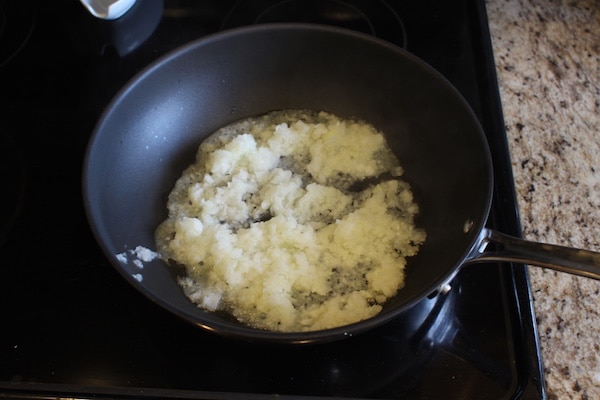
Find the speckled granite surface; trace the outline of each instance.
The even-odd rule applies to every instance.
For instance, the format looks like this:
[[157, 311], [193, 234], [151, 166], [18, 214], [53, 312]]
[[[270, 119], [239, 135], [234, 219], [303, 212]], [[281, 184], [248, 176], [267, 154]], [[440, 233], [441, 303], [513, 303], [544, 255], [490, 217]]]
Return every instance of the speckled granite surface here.
[[[507, 132], [510, 147], [524, 237], [528, 239], [600, 251], [600, 0], [486, 0]], [[530, 266], [530, 273], [546, 380], [548, 399], [600, 399], [600, 282], [545, 270]]]

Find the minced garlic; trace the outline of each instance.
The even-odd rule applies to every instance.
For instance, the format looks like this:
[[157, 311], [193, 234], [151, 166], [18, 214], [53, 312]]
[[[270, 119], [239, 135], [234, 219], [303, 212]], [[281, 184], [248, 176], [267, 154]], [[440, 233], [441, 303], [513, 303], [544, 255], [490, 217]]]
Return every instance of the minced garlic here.
[[[162, 259], [185, 267], [188, 276], [178, 279], [187, 296], [204, 309], [228, 311], [242, 322], [255, 328], [279, 331], [311, 331], [341, 326], [374, 316], [382, 309], [381, 305], [403, 286], [406, 257], [415, 255], [425, 239], [425, 232], [415, 226], [413, 220], [418, 211], [408, 184], [399, 179], [402, 169], [382, 134], [366, 123], [340, 119], [331, 113], [288, 110], [243, 120], [221, 129], [201, 144], [194, 164], [184, 171], [170, 195], [168, 203], [169, 216], [156, 231], [157, 246]], [[355, 190], [352, 183], [383, 174], [391, 177]]]

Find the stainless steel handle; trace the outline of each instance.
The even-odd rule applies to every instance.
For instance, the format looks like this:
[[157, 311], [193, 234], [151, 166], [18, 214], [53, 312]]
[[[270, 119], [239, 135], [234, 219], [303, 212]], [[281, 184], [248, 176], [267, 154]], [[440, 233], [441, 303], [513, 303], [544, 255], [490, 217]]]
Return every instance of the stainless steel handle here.
[[592, 251], [562, 246], [529, 241], [508, 235], [487, 228], [481, 231], [478, 245], [474, 248], [465, 261], [465, 263], [473, 263], [494, 261], [515, 262], [552, 269], [558, 271], [600, 280], [600, 253]]

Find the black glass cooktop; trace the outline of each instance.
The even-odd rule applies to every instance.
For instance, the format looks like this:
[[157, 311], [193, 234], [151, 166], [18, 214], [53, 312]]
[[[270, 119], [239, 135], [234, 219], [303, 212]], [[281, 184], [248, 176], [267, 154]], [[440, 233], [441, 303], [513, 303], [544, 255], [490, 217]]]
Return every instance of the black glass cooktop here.
[[148, 63], [177, 46], [214, 32], [250, 24], [295, 21], [337, 25], [371, 34], [405, 48], [435, 67], [459, 89], [474, 109], [488, 136], [495, 166], [495, 194], [489, 226], [516, 236], [520, 233], [511, 172], [488, 29], [484, 1], [301, 0], [181, 1], [139, 0], [125, 16], [112, 22], [93, 18], [78, 1], [60, 2], [7, 0], [0, 2], [0, 144], [0, 170], [3, 186], [0, 226], [0, 397], [29, 398], [306, 398], [473, 399], [545, 399], [528, 277], [524, 266], [491, 264], [465, 268], [452, 280], [450, 292], [426, 299], [390, 323], [366, 333], [332, 343], [299, 346], [244, 343], [205, 332], [181, 320], [146, 299], [121, 278], [104, 257], [90, 231], [83, 209], [80, 180], [84, 151], [95, 124], [105, 106], [122, 85]]

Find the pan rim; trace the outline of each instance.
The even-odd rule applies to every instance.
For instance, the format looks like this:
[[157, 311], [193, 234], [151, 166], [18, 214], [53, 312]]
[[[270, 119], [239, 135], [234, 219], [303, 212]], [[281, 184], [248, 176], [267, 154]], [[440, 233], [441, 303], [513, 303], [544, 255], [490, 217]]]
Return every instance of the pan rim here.
[[[296, 344], [331, 341], [352, 336], [379, 326], [412, 307], [433, 291], [451, 280], [459, 271], [468, 255], [478, 243], [479, 232], [484, 228], [491, 208], [494, 182], [492, 161], [489, 146], [483, 129], [473, 110], [457, 88], [437, 70], [423, 60], [406, 50], [388, 41], [363, 33], [344, 28], [312, 23], [266, 23], [229, 29], [199, 38], [170, 51], [153, 61], [133, 76], [112, 98], [103, 111], [92, 133], [84, 155], [82, 173], [83, 200], [87, 219], [98, 244], [113, 266], [133, 287], [155, 303], [187, 321], [204, 329], [224, 336], [252, 341], [263, 341]], [[447, 269], [445, 274], [440, 276], [418, 296], [391, 311], [351, 324], [324, 330], [303, 332], [282, 332], [258, 330], [253, 328], [211, 321], [209, 325], [197, 315], [180, 309], [149, 290], [123, 269], [106, 240], [108, 236], [103, 230], [102, 224], [92, 207], [92, 182], [88, 177], [91, 173], [91, 162], [104, 125], [112, 112], [117, 109], [121, 101], [139, 84], [164, 65], [198, 48], [243, 35], [280, 31], [311, 31], [327, 32], [336, 35], [342, 35], [384, 47], [403, 56], [433, 77], [443, 83], [462, 104], [472, 120], [476, 122], [485, 149], [488, 162], [488, 185], [482, 214], [474, 221], [468, 247], [452, 266]]]

